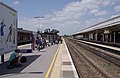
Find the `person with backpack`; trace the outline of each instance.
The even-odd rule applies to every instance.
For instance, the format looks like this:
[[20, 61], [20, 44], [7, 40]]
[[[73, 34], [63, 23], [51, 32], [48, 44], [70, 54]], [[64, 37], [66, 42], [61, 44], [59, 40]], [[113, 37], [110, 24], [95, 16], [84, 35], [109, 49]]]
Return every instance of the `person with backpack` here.
[[40, 40], [38, 36], [36, 41], [37, 49], [39, 52], [42, 46], [42, 43], [41, 38]]

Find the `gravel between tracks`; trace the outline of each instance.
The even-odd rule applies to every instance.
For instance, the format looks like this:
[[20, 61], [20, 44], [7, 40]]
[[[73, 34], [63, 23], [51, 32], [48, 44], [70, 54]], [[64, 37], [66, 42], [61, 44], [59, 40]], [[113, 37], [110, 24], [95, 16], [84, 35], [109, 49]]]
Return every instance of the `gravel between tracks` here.
[[85, 55], [92, 59], [96, 64], [97, 62], [97, 66], [98, 64], [100, 68], [101, 68], [110, 75], [111, 78], [120, 78], [120, 67], [119, 67], [112, 63], [94, 54], [82, 48], [79, 49], [83, 50], [81, 52]]

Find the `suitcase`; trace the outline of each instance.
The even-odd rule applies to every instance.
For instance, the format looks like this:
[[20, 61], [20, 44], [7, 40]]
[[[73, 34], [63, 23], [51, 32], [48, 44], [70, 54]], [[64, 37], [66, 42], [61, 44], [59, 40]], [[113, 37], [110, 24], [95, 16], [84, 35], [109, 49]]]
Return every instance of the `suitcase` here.
[[32, 50], [31, 49], [27, 49], [27, 53], [32, 53]]
[[32, 49], [21, 49], [20, 52], [23, 53], [32, 53]]

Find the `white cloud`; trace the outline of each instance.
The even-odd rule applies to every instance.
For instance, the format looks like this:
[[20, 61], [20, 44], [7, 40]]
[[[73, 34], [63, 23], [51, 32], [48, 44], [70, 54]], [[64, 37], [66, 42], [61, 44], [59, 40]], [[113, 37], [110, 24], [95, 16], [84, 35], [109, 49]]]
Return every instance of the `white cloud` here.
[[108, 13], [109, 12], [105, 10], [101, 10], [101, 11], [97, 9], [94, 9], [90, 11], [90, 13], [95, 15], [96, 16], [107, 15]]
[[100, 18], [94, 19], [93, 17], [93, 19], [85, 21], [85, 25], [87, 26], [91, 26], [96, 24], [105, 20], [104, 18]]
[[32, 19], [28, 19], [30, 18], [23, 17], [21, 20], [20, 18], [18, 24], [19, 22], [19, 26], [17, 26], [21, 28], [21, 26], [24, 30], [25, 29], [36, 31], [37, 28], [34, 27], [36, 27], [38, 22], [36, 21], [38, 20]]
[[[56, 11], [52, 13], [54, 14], [46, 15], [45, 14], [45, 18], [41, 19], [40, 20], [41, 25], [42, 23], [42, 28], [51, 28], [51, 29], [53, 28], [58, 29], [61, 33], [62, 34], [71, 34], [76, 31], [86, 28], [88, 26], [90, 26], [104, 19], [105, 18], [96, 18], [98, 19], [92, 18], [93, 19], [85, 18], [87, 19], [83, 21], [85, 22], [81, 22], [84, 18], [85, 13], [86, 15], [90, 13], [88, 11], [96, 16], [100, 16], [108, 14], [109, 13], [105, 10], [97, 10], [101, 8], [101, 6], [106, 6], [110, 5], [115, 2], [117, 1], [111, 0], [80, 0], [82, 1], [72, 2], [70, 3], [65, 6], [61, 11]], [[25, 27], [29, 29], [30, 29], [31, 26], [32, 28], [31, 27], [32, 31], [34, 28], [34, 27], [39, 28], [38, 23], [35, 19], [25, 19], [23, 20], [24, 19], [20, 20], [20, 26], [24, 28]]]
[[101, 11], [100, 11], [96, 13], [95, 12], [95, 16], [107, 15], [109, 13], [105, 10]]
[[108, 6], [112, 4], [112, 1], [110, 0], [103, 0], [102, 4], [106, 6]]
[[89, 12], [92, 13], [95, 14], [93, 13], [98, 13], [98, 9], [94, 9]]
[[20, 0], [13, 0], [14, 5], [15, 4], [19, 4], [20, 2]]
[[116, 11], [120, 12], [120, 4], [119, 6], [115, 6], [114, 9]]

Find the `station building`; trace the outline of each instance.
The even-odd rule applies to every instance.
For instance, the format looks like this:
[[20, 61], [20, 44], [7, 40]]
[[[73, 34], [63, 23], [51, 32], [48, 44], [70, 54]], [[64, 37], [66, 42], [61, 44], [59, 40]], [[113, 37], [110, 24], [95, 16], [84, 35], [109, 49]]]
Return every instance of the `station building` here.
[[120, 46], [120, 15], [115, 17], [114, 17], [110, 19], [104, 21], [89, 27], [83, 30], [72, 35], [74, 37], [80, 39], [92, 41], [97, 42], [103, 43], [111, 45], [115, 45], [113, 44]]
[[28, 30], [24, 30], [23, 28], [17, 28], [17, 32], [18, 36], [17, 35], [18, 40], [17, 38], [18, 44], [18, 45], [30, 43], [32, 41], [31, 38], [32, 31]]
[[28, 30], [26, 30], [22, 28], [17, 28], [17, 32], [18, 36], [17, 39], [18, 37], [17, 42], [18, 40], [18, 45], [20, 45], [30, 43], [32, 42], [32, 36], [30, 35], [34, 35], [33, 36], [36, 41], [37, 37], [50, 41], [48, 42], [50, 42], [57, 39], [59, 35], [58, 36], [59, 31], [54, 29], [45, 29], [43, 33], [41, 33], [38, 31], [39, 32], [35, 32]]

